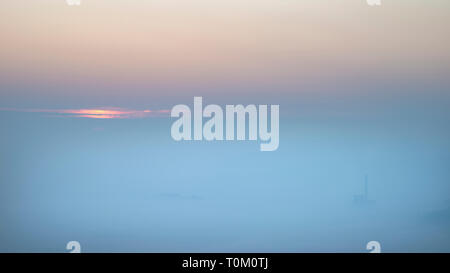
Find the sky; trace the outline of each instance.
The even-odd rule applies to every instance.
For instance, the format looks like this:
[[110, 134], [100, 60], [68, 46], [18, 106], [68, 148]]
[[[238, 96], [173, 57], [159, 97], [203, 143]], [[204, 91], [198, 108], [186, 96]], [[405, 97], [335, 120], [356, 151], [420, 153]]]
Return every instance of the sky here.
[[[305, 93], [317, 91], [322, 88], [334, 89], [327, 92], [336, 92], [338, 81], [342, 84], [353, 84], [359, 81], [418, 81], [423, 82], [448, 81], [446, 76], [449, 68], [448, 1], [385, 1], [381, 7], [370, 7], [363, 1], [356, 0], [334, 1], [330, 0], [310, 1], [209, 1], [203, 0], [183, 1], [114, 1], [89, 0], [79, 6], [69, 6], [62, 0], [28, 1], [2, 1], [0, 25], [2, 33], [1, 70], [3, 107], [15, 107], [19, 104], [39, 104], [43, 106], [59, 104], [77, 104], [81, 107], [88, 103], [98, 106], [128, 104], [145, 108], [150, 100], [164, 102], [171, 108], [173, 98], [187, 99], [200, 92], [211, 97], [227, 94], [245, 94], [260, 96], [298, 97]], [[348, 92], [356, 93], [367, 91], [359, 88]]]
[[[2, 0], [0, 6], [0, 252], [64, 252], [67, 241], [79, 240], [85, 252], [253, 252], [364, 252], [367, 241], [378, 240], [386, 252], [450, 252], [450, 183], [449, 178], [450, 138], [450, 2], [443, 0], [383, 0], [380, 7], [371, 7], [363, 0], [284, 0], [188, 0], [82, 0], [81, 6], [68, 6], [64, 0]], [[170, 135], [170, 109], [177, 104], [193, 105], [193, 96], [202, 96], [205, 104], [249, 104], [280, 105], [280, 146], [276, 152], [261, 153], [257, 142], [175, 142]], [[354, 196], [363, 193], [366, 174], [368, 178], [370, 206], [354, 204]]]

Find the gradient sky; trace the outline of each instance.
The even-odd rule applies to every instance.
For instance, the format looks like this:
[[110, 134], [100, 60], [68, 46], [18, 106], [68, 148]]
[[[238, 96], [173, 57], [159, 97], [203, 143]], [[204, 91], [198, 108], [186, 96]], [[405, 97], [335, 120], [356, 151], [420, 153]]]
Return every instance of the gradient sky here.
[[[193, 94], [210, 95], [232, 94], [269, 95], [301, 94], [331, 87], [335, 90], [336, 81], [355, 82], [359, 79], [395, 81], [446, 81], [450, 63], [449, 2], [444, 0], [420, 1], [384, 1], [382, 7], [370, 7], [362, 0], [334, 1], [330, 0], [286, 1], [253, 0], [233, 1], [200, 0], [186, 1], [156, 0], [152, 1], [98, 0], [85, 0], [81, 6], [71, 7], [61, 0], [48, 0], [36, 1], [17, 0], [0, 2], [0, 27], [2, 42], [0, 57], [1, 100], [4, 107], [18, 107], [20, 103], [63, 105], [67, 99], [76, 104], [111, 104], [122, 107], [132, 106], [118, 103], [141, 105], [156, 100], [167, 103], [175, 98], [190, 98]], [[353, 93], [366, 91], [353, 89]]]

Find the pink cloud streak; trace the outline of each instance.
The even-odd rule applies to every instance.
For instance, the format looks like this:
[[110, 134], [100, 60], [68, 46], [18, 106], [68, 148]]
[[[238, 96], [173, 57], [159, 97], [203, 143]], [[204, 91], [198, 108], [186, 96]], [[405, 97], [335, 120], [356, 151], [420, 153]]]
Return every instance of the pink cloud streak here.
[[167, 116], [170, 111], [165, 109], [161, 110], [136, 110], [123, 108], [103, 107], [101, 108], [94, 108], [72, 109], [28, 109], [6, 108], [0, 108], [0, 111], [28, 112], [33, 113], [51, 113], [60, 116], [74, 117], [81, 118], [104, 119], [130, 119], [137, 118], [156, 117]]

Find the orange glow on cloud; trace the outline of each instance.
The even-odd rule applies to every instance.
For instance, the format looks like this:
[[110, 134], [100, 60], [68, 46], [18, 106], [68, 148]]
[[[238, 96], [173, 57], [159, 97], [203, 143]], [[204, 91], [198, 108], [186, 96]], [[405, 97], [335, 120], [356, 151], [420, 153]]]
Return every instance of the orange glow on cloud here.
[[136, 110], [120, 108], [105, 108], [83, 109], [26, 109], [4, 108], [0, 108], [0, 111], [28, 112], [37, 113], [50, 113], [55, 114], [59, 116], [63, 116], [83, 118], [102, 119], [127, 119], [138, 118], [155, 117], [166, 116], [171, 111], [166, 109], [160, 110]]

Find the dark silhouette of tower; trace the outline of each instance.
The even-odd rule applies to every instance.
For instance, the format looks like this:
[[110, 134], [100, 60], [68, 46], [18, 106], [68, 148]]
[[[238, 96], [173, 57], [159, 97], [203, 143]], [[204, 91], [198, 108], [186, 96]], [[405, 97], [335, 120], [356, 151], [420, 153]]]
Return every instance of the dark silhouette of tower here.
[[362, 206], [367, 205], [373, 204], [374, 202], [374, 201], [369, 199], [368, 186], [368, 177], [369, 176], [365, 175], [364, 184], [364, 193], [362, 194], [354, 195], [354, 196], [353, 200], [354, 204]]
[[368, 200], [368, 177], [366, 173], [365, 177], [365, 181], [364, 190], [365, 199]]

